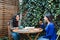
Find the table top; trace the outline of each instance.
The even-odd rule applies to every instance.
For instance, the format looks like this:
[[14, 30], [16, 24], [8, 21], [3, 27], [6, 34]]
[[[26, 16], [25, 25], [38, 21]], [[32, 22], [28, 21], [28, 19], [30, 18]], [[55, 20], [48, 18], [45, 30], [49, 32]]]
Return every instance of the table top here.
[[24, 33], [35, 33], [42, 32], [44, 30], [40, 28], [34, 28], [32, 29], [14, 29], [13, 32]]

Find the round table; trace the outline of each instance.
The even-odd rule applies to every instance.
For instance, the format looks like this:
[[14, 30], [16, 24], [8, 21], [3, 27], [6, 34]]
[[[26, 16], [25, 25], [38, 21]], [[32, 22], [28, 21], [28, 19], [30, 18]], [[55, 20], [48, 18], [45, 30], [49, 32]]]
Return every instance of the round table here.
[[35, 28], [31, 29], [14, 29], [13, 32], [21, 33], [27, 35], [27, 37], [31, 40], [32, 40], [31, 36], [28, 35], [32, 33], [37, 33], [37, 34], [34, 39], [34, 40], [38, 40], [37, 39], [39, 35], [39, 34], [44, 30], [40, 28]]

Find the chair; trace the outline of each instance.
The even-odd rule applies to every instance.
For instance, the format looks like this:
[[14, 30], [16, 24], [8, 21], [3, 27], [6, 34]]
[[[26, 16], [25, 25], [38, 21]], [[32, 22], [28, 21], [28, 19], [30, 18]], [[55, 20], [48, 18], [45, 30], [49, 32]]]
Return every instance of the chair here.
[[56, 40], [58, 40], [58, 39], [60, 35], [60, 28], [57, 32], [57, 36], [58, 35]]
[[9, 40], [12, 40], [12, 38], [10, 26], [10, 22], [8, 22], [8, 36]]

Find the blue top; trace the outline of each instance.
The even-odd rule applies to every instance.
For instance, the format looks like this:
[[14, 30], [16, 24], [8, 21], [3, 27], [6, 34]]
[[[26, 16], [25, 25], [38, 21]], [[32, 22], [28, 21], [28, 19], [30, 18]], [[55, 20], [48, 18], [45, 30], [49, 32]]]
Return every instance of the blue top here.
[[50, 40], [56, 40], [56, 36], [57, 38], [55, 27], [53, 23], [50, 23], [49, 25], [48, 23], [45, 29], [46, 33], [44, 37], [44, 38], [48, 38]]

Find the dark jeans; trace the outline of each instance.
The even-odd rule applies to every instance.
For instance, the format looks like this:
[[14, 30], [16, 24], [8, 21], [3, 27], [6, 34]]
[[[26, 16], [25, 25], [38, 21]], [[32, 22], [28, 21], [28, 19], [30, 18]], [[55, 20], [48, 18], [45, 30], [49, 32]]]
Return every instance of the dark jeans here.
[[14, 40], [20, 40], [20, 36], [19, 33], [13, 32], [12, 31], [12, 36]]

